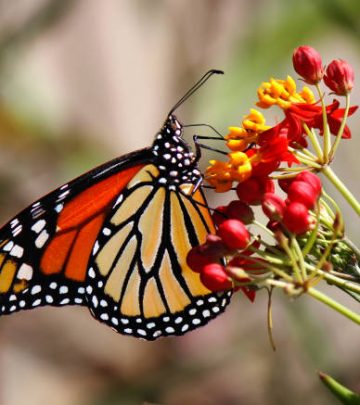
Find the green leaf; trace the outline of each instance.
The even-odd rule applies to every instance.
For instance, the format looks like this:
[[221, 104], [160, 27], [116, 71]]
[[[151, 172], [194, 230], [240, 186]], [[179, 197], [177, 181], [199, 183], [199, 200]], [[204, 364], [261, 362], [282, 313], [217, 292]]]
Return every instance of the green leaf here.
[[360, 405], [360, 395], [349, 390], [349, 389], [342, 385], [330, 376], [322, 372], [318, 372], [319, 376], [321, 380], [324, 384], [334, 395], [342, 404], [347, 405]]

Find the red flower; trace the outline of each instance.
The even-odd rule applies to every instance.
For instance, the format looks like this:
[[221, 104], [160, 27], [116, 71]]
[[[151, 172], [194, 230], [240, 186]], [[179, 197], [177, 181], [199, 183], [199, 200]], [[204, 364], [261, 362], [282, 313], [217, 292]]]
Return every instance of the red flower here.
[[326, 74], [324, 77], [324, 81], [327, 86], [336, 94], [341, 96], [349, 93], [353, 87], [354, 83], [354, 72], [352, 66], [345, 61], [340, 59], [332, 61], [328, 66], [326, 70]]
[[290, 166], [294, 163], [300, 163], [293, 154], [288, 151], [288, 147], [290, 146], [289, 137], [290, 132], [287, 124], [285, 120], [279, 124], [260, 134], [258, 139], [258, 143], [260, 146], [259, 153], [261, 157], [261, 162], [276, 162], [279, 164], [282, 162], [286, 162]]
[[241, 201], [247, 204], [255, 205], [260, 204], [264, 193], [269, 192], [274, 192], [274, 182], [268, 177], [253, 177], [243, 182], [239, 183], [237, 187], [236, 192], [238, 196]]
[[[323, 132], [323, 119], [321, 106], [313, 104], [294, 103], [285, 112], [285, 119], [279, 124], [280, 128], [288, 128], [288, 137], [290, 146], [296, 147], [298, 143], [302, 147], [307, 147], [307, 142], [305, 138], [305, 132], [303, 128], [303, 123], [307, 124], [311, 128], [316, 128], [320, 130], [321, 135]], [[339, 100], [334, 100], [333, 103], [326, 107], [327, 118], [331, 134], [337, 135], [344, 115], [345, 109], [339, 109]], [[345, 126], [342, 138], [351, 138], [351, 133], [349, 127]], [[357, 106], [350, 107], [348, 116], [350, 116], [357, 110]]]
[[281, 220], [283, 217], [286, 205], [284, 200], [280, 197], [277, 195], [273, 193], [265, 193], [264, 197], [262, 201], [262, 208], [264, 213], [270, 220], [275, 221]]
[[322, 60], [320, 55], [314, 48], [307, 46], [301, 46], [296, 48], [293, 54], [293, 65], [295, 70], [307, 83], [312, 84], [317, 84], [322, 78], [324, 74], [324, 69], [322, 65]]
[[302, 172], [298, 174], [295, 178], [296, 181], [303, 181], [309, 184], [313, 187], [317, 194], [317, 198], [321, 193], [322, 188], [322, 184], [321, 181], [319, 177], [313, 173], [309, 171], [302, 171]]
[[247, 204], [241, 201], [237, 200], [234, 200], [230, 202], [226, 208], [226, 213], [230, 219], [237, 219], [241, 221], [245, 224], [250, 224], [254, 219], [254, 213], [250, 206]]
[[287, 229], [291, 232], [295, 234], [302, 234], [306, 232], [310, 229], [310, 218], [307, 207], [299, 202], [291, 202], [287, 206], [284, 215], [283, 222]]
[[214, 211], [212, 215], [212, 218], [216, 226], [218, 226], [228, 218], [227, 213], [226, 215], [227, 206], [218, 206]]
[[211, 291], [222, 291], [234, 288], [233, 287], [233, 283], [231, 279], [227, 274], [225, 270], [225, 267], [221, 265], [216, 263], [212, 263], [205, 266], [202, 271], [200, 275], [201, 282]]
[[250, 240], [250, 236], [248, 231], [244, 224], [240, 221], [235, 219], [230, 219], [225, 221], [219, 226], [218, 233], [224, 244], [230, 249], [244, 249], [248, 244]]
[[[260, 258], [255, 258], [249, 257], [253, 252], [247, 249], [241, 252], [242, 257], [236, 256], [228, 262], [228, 270], [233, 276], [237, 281], [245, 283], [251, 282], [250, 274], [257, 275], [261, 275], [268, 270], [263, 266], [264, 260]], [[241, 290], [251, 302], [254, 302], [256, 295], [256, 289], [250, 286], [242, 286], [236, 288]], [[245, 275], [239, 277], [236, 271], [231, 271], [231, 268], [239, 268], [243, 269], [246, 274], [247, 272], [249, 276]], [[251, 245], [257, 249], [260, 245], [259, 241], [254, 241]], [[243, 257], [244, 255], [248, 257]]]
[[205, 243], [201, 245], [193, 247], [189, 252], [186, 260], [189, 267], [195, 272], [202, 272], [203, 268], [208, 264], [214, 263], [218, 263], [221, 257], [225, 254], [227, 250], [222, 241], [220, 237], [216, 235], [208, 234]]
[[[344, 117], [345, 109], [341, 108], [338, 108], [340, 104], [338, 100], [334, 100], [332, 104], [331, 104], [326, 107], [328, 124], [329, 124], [330, 131], [333, 135], [337, 135], [338, 131], [340, 128], [343, 117]], [[323, 125], [322, 112], [318, 111], [320, 112], [314, 117], [314, 122], [309, 124], [315, 128], [320, 129], [320, 134], [324, 133], [323, 132]], [[347, 139], [351, 139], [351, 132], [348, 126], [346, 125], [343, 132], [342, 138]], [[349, 110], [348, 116], [352, 116], [359, 106], [352, 106]]]
[[289, 201], [302, 203], [304, 205], [309, 209], [313, 209], [316, 203], [319, 194], [317, 192], [312, 185], [304, 181], [295, 180], [290, 186], [288, 190], [288, 197]]
[[187, 265], [195, 272], [202, 272], [203, 268], [207, 265], [211, 263], [215, 262], [218, 260], [211, 254], [206, 254], [202, 248], [202, 246], [197, 246], [193, 248], [192, 248], [188, 254], [187, 257], [186, 262], [187, 260]]

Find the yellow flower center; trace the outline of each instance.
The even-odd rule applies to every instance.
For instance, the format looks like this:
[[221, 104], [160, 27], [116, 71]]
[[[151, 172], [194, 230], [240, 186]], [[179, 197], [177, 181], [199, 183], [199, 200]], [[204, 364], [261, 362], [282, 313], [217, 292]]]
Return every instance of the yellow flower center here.
[[296, 91], [296, 84], [294, 80], [291, 76], [288, 76], [286, 80], [275, 79], [271, 78], [269, 82], [263, 82], [257, 92], [259, 100], [256, 104], [259, 107], [264, 108], [268, 108], [274, 105], [278, 105], [280, 108], [285, 109], [289, 108], [294, 103], [305, 103], [310, 104], [315, 102], [314, 96], [311, 90], [305, 86], [300, 93]]

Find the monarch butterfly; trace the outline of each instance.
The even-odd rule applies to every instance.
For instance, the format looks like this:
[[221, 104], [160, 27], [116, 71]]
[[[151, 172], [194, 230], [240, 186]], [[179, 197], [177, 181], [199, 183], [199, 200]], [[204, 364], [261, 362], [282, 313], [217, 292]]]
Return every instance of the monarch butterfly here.
[[199, 278], [186, 264], [186, 256], [191, 247], [202, 243], [208, 233], [214, 232], [214, 226], [202, 192], [199, 186], [202, 179], [198, 166], [200, 150], [194, 155], [182, 137], [183, 127], [172, 112], [189, 97], [213, 74], [222, 71], [210, 70], [196, 83], [172, 109], [150, 148], [146, 148], [115, 159], [98, 167], [53, 191], [28, 207], [0, 229], [0, 314], [9, 314], [22, 310], [48, 305], [56, 306], [73, 305], [87, 306], [94, 317], [122, 334], [153, 340], [161, 336], [180, 335], [205, 324], [224, 310], [230, 300], [231, 291], [212, 293], [203, 286]]

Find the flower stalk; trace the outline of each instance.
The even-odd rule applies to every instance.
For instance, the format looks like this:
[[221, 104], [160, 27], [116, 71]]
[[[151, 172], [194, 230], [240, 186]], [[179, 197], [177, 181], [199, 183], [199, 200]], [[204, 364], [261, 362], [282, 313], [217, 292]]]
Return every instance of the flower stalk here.
[[310, 287], [307, 291], [308, 294], [317, 300], [328, 306], [357, 324], [359, 324], [360, 326], [360, 314], [358, 314], [354, 312], [348, 308], [316, 289], [312, 287]]
[[351, 192], [343, 183], [334, 172], [331, 168], [330, 166], [324, 166], [322, 169], [322, 173], [326, 176], [342, 195], [349, 204], [351, 206], [358, 216], [360, 216], [360, 204]]

